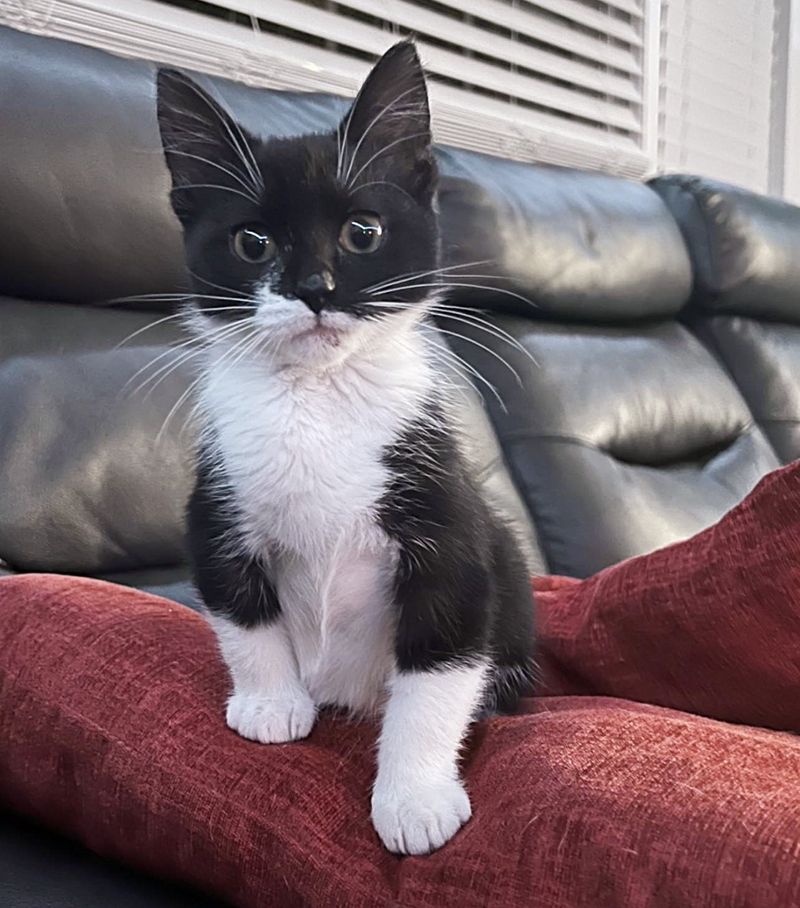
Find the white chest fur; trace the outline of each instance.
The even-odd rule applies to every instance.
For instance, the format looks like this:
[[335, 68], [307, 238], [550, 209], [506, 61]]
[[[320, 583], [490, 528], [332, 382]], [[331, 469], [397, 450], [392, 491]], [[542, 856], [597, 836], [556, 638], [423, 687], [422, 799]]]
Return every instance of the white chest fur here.
[[389, 598], [397, 556], [395, 546], [376, 522], [376, 510], [391, 478], [383, 461], [384, 451], [421, 412], [433, 380], [421, 351], [406, 347], [351, 359], [346, 365], [327, 373], [296, 375], [272, 372], [267, 363], [244, 361], [218, 375], [209, 372], [203, 392], [203, 406], [215, 434], [218, 457], [233, 490], [243, 524], [245, 543], [252, 554], [267, 555], [302, 679], [317, 704], [335, 704], [361, 711], [376, 706], [392, 661], [392, 615]]

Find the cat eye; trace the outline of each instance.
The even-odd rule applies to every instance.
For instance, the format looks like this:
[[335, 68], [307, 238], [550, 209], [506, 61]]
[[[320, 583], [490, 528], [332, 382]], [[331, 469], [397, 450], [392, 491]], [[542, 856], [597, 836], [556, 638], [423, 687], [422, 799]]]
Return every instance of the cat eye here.
[[255, 223], [243, 225], [232, 233], [231, 244], [234, 254], [244, 262], [252, 264], [266, 263], [275, 257], [277, 250], [276, 243], [262, 225]]
[[383, 243], [385, 232], [383, 225], [379, 216], [370, 212], [357, 212], [348, 216], [341, 228], [339, 239], [339, 243], [345, 251], [355, 254], [365, 254], [375, 252]]

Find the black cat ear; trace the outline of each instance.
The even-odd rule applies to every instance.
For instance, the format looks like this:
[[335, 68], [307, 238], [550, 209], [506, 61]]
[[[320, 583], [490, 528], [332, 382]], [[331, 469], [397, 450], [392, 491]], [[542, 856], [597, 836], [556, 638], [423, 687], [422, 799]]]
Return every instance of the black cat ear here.
[[347, 114], [338, 129], [340, 149], [338, 178], [346, 187], [353, 189], [359, 184], [388, 176], [394, 182], [399, 182], [419, 194], [431, 191], [436, 173], [431, 148], [430, 112], [425, 77], [414, 43], [407, 40], [395, 45], [384, 54], [371, 71]]
[[177, 70], [160, 68], [157, 75], [157, 118], [166, 161], [172, 176], [173, 189], [171, 197], [174, 210], [182, 221], [186, 221], [201, 199], [205, 204], [231, 194], [247, 199], [257, 206], [263, 189], [260, 173], [252, 151], [253, 140], [219, 103], [189, 77]]

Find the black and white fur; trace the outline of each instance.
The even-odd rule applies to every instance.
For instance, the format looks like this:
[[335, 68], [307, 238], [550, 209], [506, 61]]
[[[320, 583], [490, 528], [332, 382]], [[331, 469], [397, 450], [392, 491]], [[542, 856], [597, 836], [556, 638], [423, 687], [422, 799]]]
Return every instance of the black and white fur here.
[[[205, 349], [199, 399], [203, 430], [195, 490], [189, 506], [189, 540], [196, 581], [233, 681], [226, 722], [240, 735], [268, 744], [300, 740], [311, 732], [319, 709], [329, 704], [382, 718], [371, 818], [382, 841], [395, 853], [423, 854], [442, 846], [470, 817], [471, 807], [458, 771], [459, 749], [472, 720], [484, 709], [512, 710], [531, 675], [532, 607], [527, 571], [516, 541], [489, 505], [458, 446], [444, 381], [423, 326], [440, 276], [435, 204], [436, 168], [432, 154], [425, 80], [413, 45], [403, 41], [381, 58], [336, 133], [264, 142], [247, 133], [223, 108], [185, 75], [165, 69], [158, 74], [158, 118], [196, 296], [186, 318]], [[385, 234], [381, 247], [367, 254], [349, 253], [338, 240], [343, 225], [365, 210], [380, 219]], [[240, 260], [230, 244], [240, 226], [257, 223], [278, 251], [266, 265]]]

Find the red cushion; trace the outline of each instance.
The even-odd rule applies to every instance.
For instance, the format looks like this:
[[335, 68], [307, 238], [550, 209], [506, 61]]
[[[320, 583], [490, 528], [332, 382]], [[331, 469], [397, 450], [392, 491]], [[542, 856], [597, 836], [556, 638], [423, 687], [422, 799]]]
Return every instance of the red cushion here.
[[710, 528], [691, 539], [612, 567], [583, 582], [546, 578], [536, 582], [545, 684], [541, 693], [603, 694], [663, 705], [729, 721], [800, 732], [800, 466], [799, 462], [766, 476], [746, 500]]
[[[789, 734], [736, 726], [655, 707], [599, 697], [561, 696], [529, 701], [521, 715], [479, 724], [465, 756], [465, 771], [475, 817], [445, 848], [429, 857], [398, 859], [383, 850], [369, 822], [369, 787], [373, 769], [375, 728], [324, 717], [307, 742], [266, 747], [242, 740], [226, 728], [222, 713], [228, 682], [207, 625], [183, 606], [96, 581], [29, 575], [0, 580], [0, 803], [40, 819], [97, 850], [155, 874], [186, 880], [242, 906], [534, 906], [544, 908], [760, 907], [800, 905], [798, 850], [800, 839], [800, 740]], [[794, 710], [750, 689], [762, 685], [787, 697], [797, 670], [787, 659], [786, 621], [775, 617], [798, 607], [798, 587], [786, 583], [800, 554], [796, 507], [784, 507], [784, 495], [797, 492], [797, 470], [771, 476], [721, 527], [671, 550], [683, 567], [672, 570], [668, 551], [629, 562], [583, 584], [564, 582], [541, 598], [548, 686], [554, 690], [612, 690], [692, 706], [693, 682], [701, 710], [796, 728], [797, 684], [791, 694]], [[781, 680], [763, 654], [770, 639], [776, 664], [792, 675]], [[727, 610], [710, 619], [705, 612], [724, 600]], [[742, 641], [728, 623], [745, 622]]]

